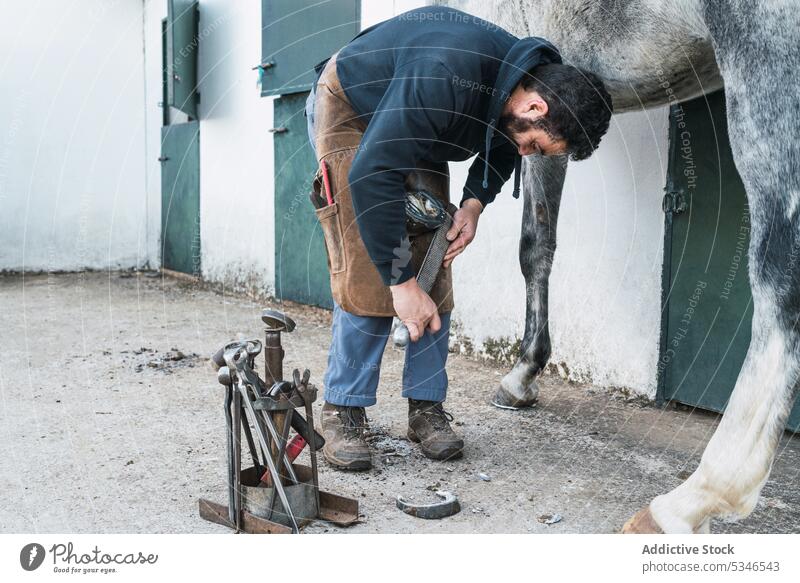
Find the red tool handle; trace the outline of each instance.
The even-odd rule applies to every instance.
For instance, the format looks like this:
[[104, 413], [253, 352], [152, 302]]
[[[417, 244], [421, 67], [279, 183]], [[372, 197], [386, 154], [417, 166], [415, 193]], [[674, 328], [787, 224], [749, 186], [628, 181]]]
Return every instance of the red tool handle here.
[[322, 174], [326, 197], [328, 205], [332, 205], [334, 201], [332, 197], [330, 183], [329, 175], [326, 162], [321, 160], [320, 167]]
[[[306, 440], [299, 434], [293, 437], [287, 444], [286, 451], [287, 456], [290, 462], [292, 462], [300, 455], [306, 444]], [[272, 482], [269, 470], [267, 469], [261, 478], [261, 482], [267, 487], [271, 487]]]
[[305, 439], [301, 435], [297, 435], [291, 439], [287, 445], [286, 450], [287, 455], [290, 461], [294, 461], [300, 454], [304, 448], [306, 444]]

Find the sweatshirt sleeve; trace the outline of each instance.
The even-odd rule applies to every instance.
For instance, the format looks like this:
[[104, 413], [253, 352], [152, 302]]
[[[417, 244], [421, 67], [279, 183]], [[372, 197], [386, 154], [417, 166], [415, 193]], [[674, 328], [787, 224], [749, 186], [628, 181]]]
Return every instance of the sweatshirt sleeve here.
[[377, 109], [372, 115], [349, 173], [350, 190], [360, 234], [370, 258], [378, 270], [385, 285], [397, 285], [415, 276], [411, 260], [410, 243], [406, 232], [405, 197], [405, 178], [427, 154], [431, 147], [453, 121], [454, 91], [452, 84], [452, 76], [442, 64], [432, 59], [419, 59], [397, 69]]
[[484, 207], [493, 201], [505, 183], [510, 177], [514, 169], [516, 158], [518, 154], [516, 147], [510, 142], [505, 143], [490, 150], [489, 155], [489, 165], [488, 188], [483, 188], [484, 164], [484, 157], [481, 153], [475, 158], [469, 170], [463, 193], [462, 202], [470, 198], [477, 198]]

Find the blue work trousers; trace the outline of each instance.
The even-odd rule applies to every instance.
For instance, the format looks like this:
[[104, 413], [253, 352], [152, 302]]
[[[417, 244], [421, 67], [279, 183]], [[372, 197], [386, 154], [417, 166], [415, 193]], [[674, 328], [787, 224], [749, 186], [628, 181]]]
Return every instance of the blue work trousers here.
[[[375, 404], [383, 354], [391, 330], [392, 318], [359, 316], [348, 313], [335, 303], [333, 316], [332, 339], [328, 359], [328, 366], [324, 378], [324, 401], [335, 405], [367, 407]], [[448, 381], [446, 370], [448, 351], [450, 313], [440, 314], [442, 328], [434, 335], [428, 330], [419, 341], [410, 343], [406, 349], [402, 383], [402, 397], [439, 402], [445, 401]]]

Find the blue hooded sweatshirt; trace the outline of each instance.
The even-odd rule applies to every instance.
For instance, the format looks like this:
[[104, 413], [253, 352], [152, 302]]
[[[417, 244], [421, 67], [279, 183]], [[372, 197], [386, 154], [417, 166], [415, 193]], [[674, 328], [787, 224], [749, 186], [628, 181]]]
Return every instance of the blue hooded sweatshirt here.
[[549, 42], [535, 37], [519, 39], [496, 25], [460, 11], [444, 7], [427, 7], [409, 11], [365, 30], [339, 52], [336, 60], [338, 78], [355, 112], [368, 124], [349, 174], [350, 188], [359, 230], [368, 253], [386, 285], [400, 284], [416, 275], [406, 253], [397, 250], [407, 249], [404, 180], [420, 160], [432, 162], [459, 161], [478, 155], [470, 168], [462, 199], [476, 198], [486, 207], [516, 169], [514, 196], [518, 196], [521, 161], [515, 144], [495, 130], [504, 105], [525, 73], [541, 64], [562, 62], [558, 51]]

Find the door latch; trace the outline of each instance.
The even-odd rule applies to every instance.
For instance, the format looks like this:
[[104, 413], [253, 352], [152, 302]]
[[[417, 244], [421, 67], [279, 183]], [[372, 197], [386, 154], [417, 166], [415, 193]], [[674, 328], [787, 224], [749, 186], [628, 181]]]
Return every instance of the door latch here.
[[271, 68], [275, 66], [275, 62], [273, 61], [269, 61], [262, 63], [254, 67], [252, 67], [252, 70], [255, 70], [259, 69], [263, 71]]
[[268, 131], [269, 133], [280, 134], [288, 132], [288, 128], [283, 126], [279, 127], [271, 128]]
[[170, 159], [169, 157], [161, 155], [158, 159], [158, 161], [162, 163], [165, 162]]

